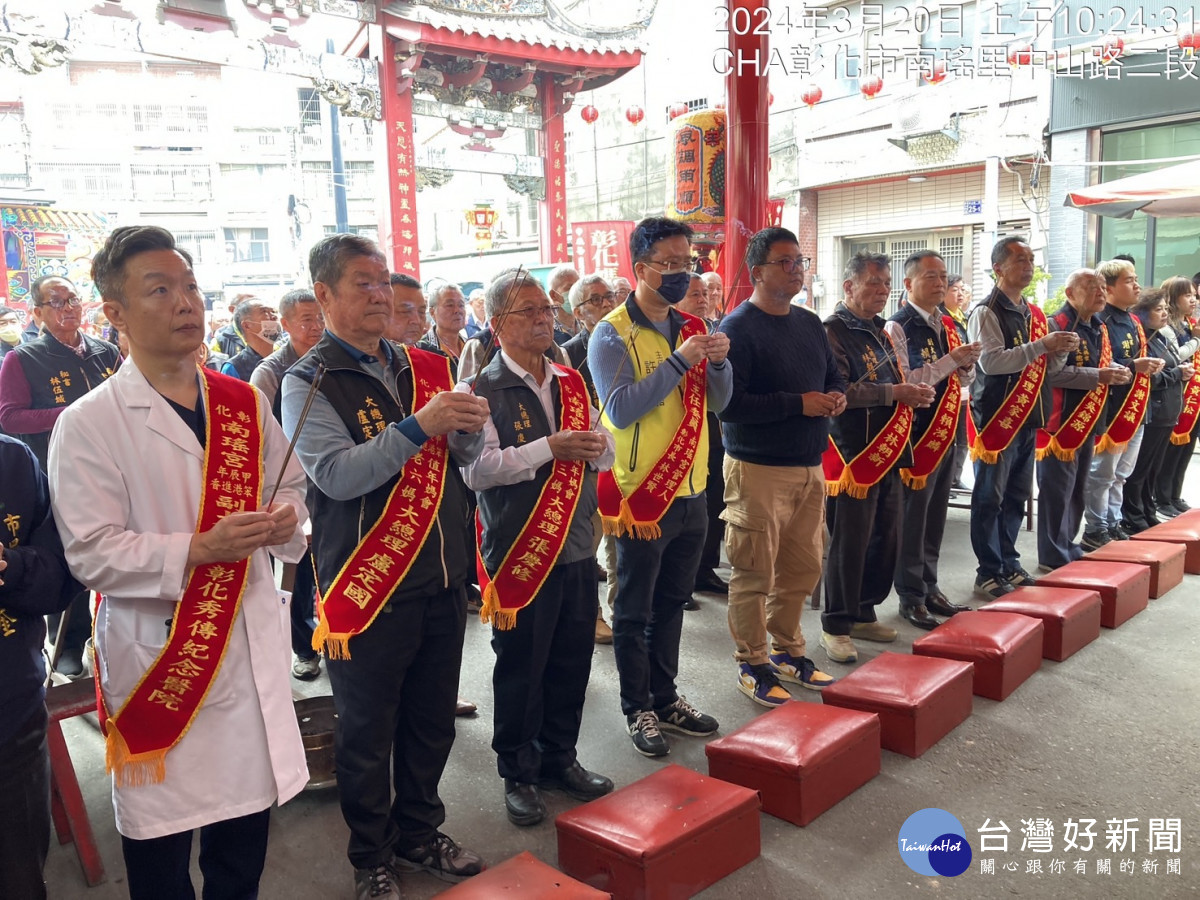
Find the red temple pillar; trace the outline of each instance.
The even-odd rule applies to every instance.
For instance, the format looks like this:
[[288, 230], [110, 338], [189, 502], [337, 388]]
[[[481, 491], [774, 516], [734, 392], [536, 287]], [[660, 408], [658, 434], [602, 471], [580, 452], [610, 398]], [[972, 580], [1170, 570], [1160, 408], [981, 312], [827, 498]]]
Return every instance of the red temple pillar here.
[[[417, 191], [413, 141], [411, 77], [402, 76], [396, 61], [397, 42], [379, 29], [372, 29], [371, 54], [381, 60], [381, 89], [385, 136], [383, 143], [383, 167], [387, 174], [387, 192], [388, 202], [380, 213], [379, 241], [392, 271], [409, 275], [419, 280], [419, 251], [416, 200]], [[374, 47], [377, 40], [382, 45], [378, 48]]]
[[[768, 195], [768, 79], [765, 73], [769, 52], [767, 30], [750, 27], [729, 29], [730, 70], [726, 77], [727, 111], [727, 164], [726, 221], [722, 276], [726, 288], [727, 312], [752, 294], [751, 274], [742, 266], [749, 237], [765, 226]], [[757, 22], [762, 15], [755, 10], [768, 7], [768, 0], [730, 0], [730, 22]]]
[[561, 87], [548, 72], [538, 78], [538, 94], [543, 116], [543, 126], [538, 135], [538, 150], [545, 162], [546, 198], [539, 203], [539, 250], [541, 263], [566, 263], [568, 241], [565, 190], [565, 145]]

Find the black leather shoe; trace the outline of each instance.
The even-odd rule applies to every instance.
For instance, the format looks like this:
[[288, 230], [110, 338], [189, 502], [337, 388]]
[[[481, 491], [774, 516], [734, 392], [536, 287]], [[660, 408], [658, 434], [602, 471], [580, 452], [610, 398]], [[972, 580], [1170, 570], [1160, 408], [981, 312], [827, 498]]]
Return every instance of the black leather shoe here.
[[539, 787], [548, 790], [559, 790], [578, 800], [589, 801], [605, 795], [613, 791], [614, 787], [612, 780], [605, 776], [587, 770], [575, 761], [567, 768], [553, 775], [543, 775], [539, 782]]
[[925, 606], [928, 612], [945, 617], [950, 617], [959, 612], [970, 611], [971, 607], [964, 605], [954, 604], [940, 591], [926, 597]]
[[918, 628], [929, 631], [934, 629], [941, 623], [938, 619], [931, 615], [927, 608], [923, 605], [912, 607], [905, 607], [900, 610], [900, 613], [903, 618]]
[[513, 824], [524, 827], [536, 825], [545, 818], [546, 809], [537, 785], [505, 779], [505, 805], [508, 818]]
[[694, 590], [698, 592], [714, 593], [724, 595], [728, 594], [728, 584], [724, 581], [712, 571], [710, 570], [698, 573], [694, 585]]

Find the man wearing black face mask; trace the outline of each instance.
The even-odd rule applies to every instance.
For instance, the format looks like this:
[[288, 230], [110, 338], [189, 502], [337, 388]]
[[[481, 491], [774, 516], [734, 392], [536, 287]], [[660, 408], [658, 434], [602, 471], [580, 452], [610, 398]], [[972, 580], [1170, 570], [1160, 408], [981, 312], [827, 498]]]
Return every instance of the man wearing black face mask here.
[[275, 309], [260, 300], [247, 300], [238, 305], [234, 312], [233, 323], [246, 339], [246, 347], [227, 361], [221, 368], [222, 373], [247, 382], [257, 366], [274, 351], [274, 345], [283, 332]]
[[617, 535], [618, 589], [613, 617], [614, 651], [620, 683], [621, 706], [637, 751], [656, 758], [670, 752], [659, 728], [700, 736], [716, 732], [718, 721], [696, 709], [677, 693], [676, 682], [683, 609], [695, 580], [708, 524], [704, 494], [707, 478], [707, 408], [719, 412], [728, 401], [732, 387], [732, 366], [726, 361], [729, 339], [722, 333], [709, 334], [703, 320], [673, 308], [686, 294], [690, 282], [691, 228], [664, 217], [640, 221], [631, 234], [630, 247], [637, 283], [636, 291], [594, 327], [588, 346], [588, 362], [605, 416], [602, 424], [615, 436], [616, 459], [611, 473], [602, 473], [598, 492], [604, 532]]

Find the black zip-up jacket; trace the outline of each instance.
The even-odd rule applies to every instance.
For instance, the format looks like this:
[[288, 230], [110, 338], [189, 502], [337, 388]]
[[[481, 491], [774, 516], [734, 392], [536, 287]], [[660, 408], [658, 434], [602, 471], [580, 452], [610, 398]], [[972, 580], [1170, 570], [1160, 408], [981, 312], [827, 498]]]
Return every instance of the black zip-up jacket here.
[[[988, 424], [1023, 374], [1023, 370], [1010, 373], [991, 375], [979, 368], [971, 389], [971, 407], [976, 427], [982, 429]], [[1005, 346], [1010, 348], [1030, 342], [1030, 326], [1031, 314], [1028, 306], [1019, 309], [997, 286], [983, 303], [993, 314], [999, 323]], [[1045, 427], [1052, 408], [1052, 400], [1049, 376], [1043, 379], [1039, 395], [1022, 429]]]
[[1161, 329], [1152, 333], [1139, 313], [1138, 317], [1146, 331], [1148, 339], [1148, 355], [1165, 360], [1163, 369], [1150, 377], [1150, 398], [1144, 422], [1148, 426], [1172, 427], [1176, 424], [1182, 411], [1183, 401], [1183, 378], [1179, 367], [1181, 362], [1176, 347], [1171, 344]]

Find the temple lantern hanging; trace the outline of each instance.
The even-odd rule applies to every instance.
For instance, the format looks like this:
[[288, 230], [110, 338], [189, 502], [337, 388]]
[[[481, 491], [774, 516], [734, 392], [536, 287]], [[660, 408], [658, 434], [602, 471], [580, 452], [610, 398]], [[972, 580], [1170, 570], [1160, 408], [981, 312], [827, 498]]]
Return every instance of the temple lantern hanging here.
[[465, 214], [467, 222], [473, 231], [477, 249], [481, 251], [491, 249], [493, 236], [492, 230], [499, 213], [493, 208], [490, 202], [483, 201], [476, 203], [472, 209], [468, 209]]
[[923, 73], [922, 77], [929, 85], [936, 85], [941, 83], [947, 78], [947, 70], [944, 62], [935, 62], [930, 71]]
[[860, 93], [867, 99], [873, 99], [882, 89], [883, 85], [883, 81], [881, 77], [877, 75], [870, 75], [860, 79]]
[[685, 114], [689, 111], [688, 103], [678, 102], [671, 104], [668, 108], [668, 116], [671, 121]]
[[599, 116], [599, 111], [594, 105], [586, 105], [580, 111], [580, 115], [584, 122], [590, 125], [596, 122]]
[[801, 95], [801, 99], [810, 109], [820, 102], [823, 96], [823, 91], [818, 85], [810, 85], [804, 89]]
[[723, 237], [725, 219], [726, 155], [726, 111], [717, 109], [702, 109], [679, 116], [670, 123], [668, 130], [669, 141], [666, 216], [689, 224], [701, 239], [706, 236], [719, 240]]
[[632, 105], [625, 110], [625, 118], [633, 125], [637, 125], [644, 119], [644, 111], [640, 106]]

